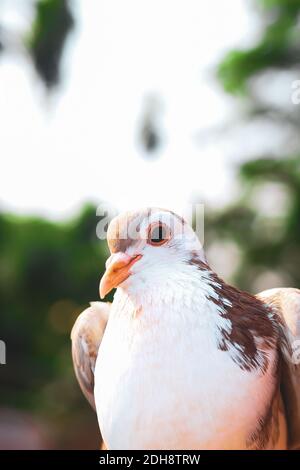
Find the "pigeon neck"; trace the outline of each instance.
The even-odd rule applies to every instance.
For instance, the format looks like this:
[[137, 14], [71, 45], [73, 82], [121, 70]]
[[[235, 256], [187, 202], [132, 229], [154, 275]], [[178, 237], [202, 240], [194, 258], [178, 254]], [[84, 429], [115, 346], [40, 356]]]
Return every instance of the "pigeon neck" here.
[[196, 256], [190, 258], [178, 272], [174, 271], [162, 285], [149, 283], [146, 289], [130, 293], [122, 289], [118, 289], [116, 300], [116, 309], [122, 317], [128, 320], [139, 318], [138, 328], [142, 329], [158, 325], [159, 329], [166, 327], [170, 330], [182, 330], [188, 323], [190, 328], [199, 328], [213, 339], [218, 349], [227, 353], [236, 364], [243, 370], [247, 371], [258, 370], [262, 373], [266, 372], [270, 364], [269, 353], [275, 346], [278, 340], [278, 329], [274, 320], [274, 313], [272, 309], [255, 297], [226, 284], [210, 269], [208, 265]]

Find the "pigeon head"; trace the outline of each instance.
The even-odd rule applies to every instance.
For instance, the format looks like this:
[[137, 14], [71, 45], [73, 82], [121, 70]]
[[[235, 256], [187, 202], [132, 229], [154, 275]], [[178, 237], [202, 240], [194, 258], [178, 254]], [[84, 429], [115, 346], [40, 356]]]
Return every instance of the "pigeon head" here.
[[190, 225], [181, 217], [170, 211], [156, 208], [149, 208], [134, 212], [127, 212], [114, 218], [109, 225], [107, 235], [107, 241], [111, 254], [106, 263], [106, 270], [100, 282], [100, 293], [101, 299], [113, 289], [120, 286], [126, 290], [137, 287], [148, 286], [155, 284], [163, 284], [171, 272], [177, 274], [186, 267], [187, 262], [195, 251], [199, 258], [205, 261], [201, 243]]

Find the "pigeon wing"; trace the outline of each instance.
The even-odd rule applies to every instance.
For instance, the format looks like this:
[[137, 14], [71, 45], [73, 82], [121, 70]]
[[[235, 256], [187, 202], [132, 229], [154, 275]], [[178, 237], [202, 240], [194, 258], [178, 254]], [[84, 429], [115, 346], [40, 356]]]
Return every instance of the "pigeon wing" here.
[[94, 390], [94, 373], [96, 361], [100, 344], [102, 340], [108, 319], [111, 304], [103, 302], [93, 302], [90, 306], [80, 314], [75, 323], [71, 332], [72, 348], [72, 356], [75, 373], [80, 386], [83, 393], [93, 408], [95, 409]]
[[280, 288], [264, 291], [257, 296], [266, 303], [270, 305], [279, 317], [280, 333], [280, 347], [282, 358], [281, 383], [281, 390], [284, 403], [288, 428], [289, 442], [289, 448], [300, 448], [300, 290], [293, 288]]

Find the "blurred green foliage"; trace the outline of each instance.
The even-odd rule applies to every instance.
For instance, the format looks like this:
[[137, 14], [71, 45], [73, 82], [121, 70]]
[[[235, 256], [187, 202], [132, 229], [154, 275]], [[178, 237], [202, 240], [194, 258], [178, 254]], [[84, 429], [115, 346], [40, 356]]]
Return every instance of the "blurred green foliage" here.
[[67, 37], [72, 28], [74, 23], [68, 0], [39, 0], [36, 5], [36, 13], [30, 36], [27, 42], [31, 54], [37, 71], [45, 83], [47, 87], [51, 88], [58, 83], [60, 76], [60, 63], [63, 50]]
[[[257, 277], [267, 272], [272, 272], [282, 279], [283, 286], [300, 287], [300, 272], [298, 267], [300, 262], [300, 160], [299, 156], [283, 159], [261, 159], [250, 161], [242, 165], [239, 171], [239, 176], [242, 186], [242, 193], [238, 199], [233, 205], [218, 212], [209, 213], [206, 220], [206, 238], [208, 245], [217, 240], [232, 241], [239, 247], [240, 256], [239, 265], [234, 275], [233, 280], [239, 287], [255, 293], [257, 289]], [[270, 182], [276, 183], [286, 196], [286, 202], [283, 211], [279, 213], [273, 212], [269, 214], [264, 211], [260, 211], [259, 204], [253, 205], [253, 195]], [[263, 196], [272, 198], [272, 191], [267, 187], [267, 193]]]
[[[47, 88], [51, 89], [57, 85], [61, 79], [61, 60], [66, 43], [70, 33], [73, 29], [75, 24], [70, 0], [34, 0], [33, 4], [34, 10], [34, 14], [32, 22], [29, 26], [29, 34], [23, 38], [17, 38], [17, 42], [21, 40], [24, 44], [39, 76]], [[1, 17], [0, 20], [0, 53], [10, 48], [6, 43], [5, 36], [1, 37]], [[10, 31], [8, 33], [19, 34]]]
[[287, 68], [299, 64], [300, 50], [300, 37], [299, 20], [300, 4], [299, 0], [257, 0], [256, 2], [261, 8], [260, 12], [264, 22], [265, 28], [259, 41], [254, 47], [246, 50], [234, 50], [229, 53], [219, 66], [218, 71], [218, 75], [223, 84], [226, 91], [233, 93], [246, 92], [249, 78], [261, 71], [263, 71], [267, 68]]
[[[238, 94], [244, 103], [244, 115], [239, 116], [245, 121], [254, 122], [256, 118], [263, 118], [266, 123], [273, 125], [275, 134], [279, 136], [283, 129], [288, 130], [289, 136], [277, 150], [276, 155], [271, 153], [257, 155], [253, 154], [248, 162], [242, 164], [237, 173], [241, 184], [241, 194], [232, 206], [224, 209], [219, 213], [210, 216], [213, 232], [210, 238], [221, 238], [234, 241], [238, 245], [241, 255], [240, 263], [234, 278], [237, 285], [248, 290], [255, 290], [257, 278], [266, 271], [278, 274], [284, 284], [300, 287], [300, 273], [298, 268], [300, 260], [300, 108], [291, 104], [291, 86], [295, 77], [299, 79], [300, 61], [300, 30], [299, 26], [300, 0], [256, 0], [254, 4], [263, 22], [263, 28], [258, 43], [249, 49], [230, 51], [218, 67], [218, 76], [225, 90], [233, 94]], [[286, 90], [286, 82], [283, 82], [282, 94], [288, 98], [284, 104], [278, 107], [276, 99], [263, 101], [265, 89], [271, 81], [280, 78], [279, 72], [290, 73], [290, 89]], [[258, 200], [257, 195], [269, 183], [275, 184], [285, 196], [286, 201], [283, 213], [279, 209], [273, 213], [267, 213], [261, 210], [265, 199], [271, 199], [275, 195], [270, 191]], [[264, 82], [255, 81], [256, 77], [264, 77], [268, 72], [268, 80]], [[241, 161], [246, 160], [241, 153]]]
[[[75, 380], [70, 353], [70, 332], [76, 317], [87, 305], [87, 301], [99, 298], [98, 285], [107, 255], [106, 243], [97, 239], [95, 230], [99, 219], [93, 206], [87, 206], [77, 218], [66, 223], [54, 223], [38, 218], [26, 218], [0, 214], [0, 283], [1, 339], [5, 341], [7, 346], [7, 366], [2, 366], [0, 376], [1, 402], [8, 406], [31, 410], [54, 425], [54, 437], [60, 442], [56, 445], [63, 445], [64, 426], [71, 427], [69, 421], [76, 417], [81, 410], [85, 415], [89, 410]], [[99, 435], [95, 428], [91, 441], [96, 445], [96, 439]], [[91, 410], [90, 415], [91, 422], [96, 426], [95, 418]]]

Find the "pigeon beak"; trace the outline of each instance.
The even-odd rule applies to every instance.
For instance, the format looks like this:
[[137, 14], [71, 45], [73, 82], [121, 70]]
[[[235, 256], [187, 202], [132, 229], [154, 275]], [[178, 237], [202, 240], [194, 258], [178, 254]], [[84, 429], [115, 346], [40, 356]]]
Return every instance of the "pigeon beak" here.
[[106, 264], [106, 270], [100, 282], [100, 286], [99, 290], [101, 299], [103, 299], [112, 289], [117, 287], [131, 275], [130, 269], [143, 255], [138, 255], [130, 256], [127, 254], [120, 252], [113, 254], [107, 259]]

